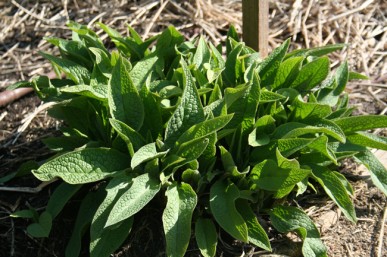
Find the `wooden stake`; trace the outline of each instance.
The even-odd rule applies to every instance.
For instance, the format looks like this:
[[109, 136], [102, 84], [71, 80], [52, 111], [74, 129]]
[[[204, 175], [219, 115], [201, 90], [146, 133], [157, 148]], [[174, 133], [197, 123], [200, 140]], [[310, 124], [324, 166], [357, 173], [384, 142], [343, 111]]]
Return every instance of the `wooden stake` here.
[[246, 45], [252, 48], [257, 51], [259, 51], [262, 57], [266, 57], [268, 53], [268, 44], [269, 24], [268, 20], [269, 8], [269, 0], [242, 0], [243, 24], [243, 38]]

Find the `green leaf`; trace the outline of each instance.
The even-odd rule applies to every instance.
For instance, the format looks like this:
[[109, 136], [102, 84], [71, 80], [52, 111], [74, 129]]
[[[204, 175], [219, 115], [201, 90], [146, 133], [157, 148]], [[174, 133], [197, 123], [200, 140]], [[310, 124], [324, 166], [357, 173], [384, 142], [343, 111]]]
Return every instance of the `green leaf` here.
[[149, 174], [143, 174], [133, 179], [131, 187], [125, 192], [122, 195], [115, 204], [112, 209], [105, 225], [105, 228], [109, 227], [116, 224], [129, 218], [141, 210], [157, 193], [160, 189], [160, 181], [151, 178]]
[[351, 143], [363, 146], [385, 150], [387, 150], [387, 138], [385, 137], [381, 137], [371, 133], [363, 132], [356, 132], [356, 133], [348, 135], [347, 138]]
[[336, 165], [338, 165], [336, 157], [334, 153], [328, 146], [328, 137], [322, 135], [308, 145], [309, 148], [317, 151], [330, 160]]
[[145, 145], [142, 147], [136, 152], [134, 154], [131, 161], [131, 168], [133, 169], [142, 163], [158, 158], [165, 156], [168, 152], [168, 151], [161, 152], [157, 152], [156, 145], [156, 143], [152, 143]]
[[197, 139], [207, 137], [211, 134], [223, 128], [232, 119], [233, 115], [234, 114], [230, 114], [230, 115], [221, 116], [206, 120], [197, 124], [196, 124], [183, 133], [176, 142], [176, 146], [178, 146], [184, 143], [186, 143], [195, 139]]
[[130, 151], [134, 151], [130, 153], [133, 157], [134, 152], [139, 150], [145, 143], [145, 139], [136, 131], [132, 128], [126, 124], [118, 120], [113, 119], [109, 119], [110, 123], [112, 126], [117, 132], [122, 139], [127, 143], [130, 150]]
[[27, 228], [27, 233], [36, 238], [47, 237], [49, 236], [51, 230], [52, 224], [52, 218], [49, 212], [44, 212], [40, 215], [39, 220], [39, 222], [37, 223], [30, 224]]
[[224, 68], [223, 73], [225, 80], [230, 85], [234, 87], [236, 84], [237, 79], [240, 77], [241, 61], [239, 60], [239, 56], [241, 52], [243, 47], [243, 43], [238, 43], [237, 47], [234, 48], [227, 57], [225, 65], [225, 70]]
[[204, 257], [214, 257], [216, 253], [217, 239], [217, 233], [216, 228], [212, 220], [207, 218], [200, 218], [196, 221], [195, 226], [195, 235], [196, 241], [201, 253]]
[[350, 73], [349, 71], [349, 75], [348, 80], [367, 80], [370, 78], [362, 74], [355, 72], [351, 71]]
[[116, 250], [117, 250], [126, 238], [131, 230], [133, 220], [133, 216], [117, 224], [117, 226], [112, 226], [105, 229], [105, 225], [112, 209], [115, 204], [125, 191], [126, 192], [130, 187], [131, 176], [120, 176], [112, 179], [106, 187], [107, 194], [104, 199], [95, 212], [90, 229], [90, 257], [108, 257]]
[[301, 97], [296, 97], [292, 103], [289, 107], [289, 108], [292, 112], [292, 114], [294, 121], [298, 121], [302, 122], [303, 120], [324, 118], [328, 116], [332, 113], [331, 107], [328, 105], [316, 103], [307, 103], [302, 101]]
[[102, 199], [103, 195], [103, 190], [99, 190], [96, 192], [89, 192], [83, 199], [79, 208], [73, 231], [70, 239], [66, 247], [65, 256], [68, 257], [79, 256], [81, 249], [82, 238], [85, 232], [92, 220], [93, 216], [99, 205]]
[[24, 218], [31, 219], [35, 218], [36, 213], [37, 212], [31, 209], [27, 209], [29, 210], [22, 210], [14, 212], [11, 215], [10, 213], [10, 217], [15, 218]]
[[294, 88], [301, 92], [305, 93], [315, 87], [319, 84], [328, 76], [330, 65], [328, 57], [321, 57], [303, 66], [297, 77], [289, 87]]
[[197, 203], [197, 198], [196, 194], [189, 184], [182, 183], [182, 184], [174, 183], [168, 187], [166, 191], [167, 203], [162, 216], [164, 231], [166, 239], [166, 255], [172, 257], [183, 257], [187, 249], [191, 236], [191, 229], [192, 215]]
[[117, 172], [125, 169], [129, 167], [130, 163], [129, 157], [113, 149], [103, 148], [86, 148], [88, 149], [79, 150], [63, 154], [45, 163], [38, 169], [33, 171], [33, 174], [39, 179], [43, 181], [50, 181], [56, 177], [60, 177], [69, 184], [83, 184], [97, 181], [113, 175]]
[[113, 118], [121, 121], [125, 123], [132, 128], [137, 131], [139, 130], [143, 123], [144, 117], [144, 108], [143, 103], [140, 97], [136, 87], [133, 83], [131, 79], [128, 71], [124, 62], [123, 57], [120, 56], [117, 63], [113, 69], [111, 78], [109, 82], [108, 93], [108, 100], [110, 109], [110, 113]]
[[[62, 137], [51, 137], [43, 139], [42, 140], [42, 141], [50, 150], [55, 151], [72, 151], [77, 148], [81, 147], [86, 144], [87, 144], [89, 140], [87, 138], [75, 136], [64, 136]], [[37, 167], [34, 168], [36, 169], [39, 167], [38, 164]], [[1, 179], [0, 182], [1, 184]]]
[[321, 119], [310, 121], [307, 122], [314, 125], [313, 126], [297, 122], [289, 122], [278, 127], [273, 134], [273, 138], [295, 138], [307, 134], [323, 133], [336, 139], [341, 142], [345, 142], [346, 138], [343, 132], [334, 122], [327, 120]]
[[64, 59], [59, 58], [46, 53], [40, 52], [41, 55], [45, 58], [52, 62], [57, 68], [64, 72], [66, 76], [72, 80], [77, 84], [88, 84], [90, 80], [90, 72], [84, 67], [72, 61]]
[[288, 58], [296, 56], [305, 56], [305, 57], [309, 56], [313, 56], [317, 57], [321, 56], [326, 55], [332, 52], [343, 49], [346, 45], [347, 44], [331, 44], [333, 45], [329, 45], [320, 47], [311, 48], [307, 49], [298, 49], [291, 52], [287, 54], [285, 58], [287, 59]]
[[160, 105], [155, 96], [151, 93], [147, 87], [142, 87], [142, 91], [141, 89], [140, 94], [144, 104], [144, 112], [145, 116], [143, 125], [140, 131], [140, 133], [144, 135], [150, 132], [153, 140], [163, 133], [164, 127], [163, 119]]
[[95, 62], [97, 66], [102, 73], [105, 77], [110, 78], [112, 70], [112, 67], [110, 59], [107, 53], [101, 49], [92, 47], [92, 48], [88, 49], [95, 55]]
[[200, 71], [203, 66], [203, 64], [208, 63], [210, 62], [211, 54], [207, 45], [203, 37], [200, 37], [196, 51], [193, 57], [193, 62]]
[[215, 219], [220, 226], [228, 233], [236, 239], [244, 242], [248, 242], [248, 228], [246, 223], [243, 218], [237, 210], [235, 206], [235, 201], [239, 198], [240, 194], [237, 186], [231, 182], [224, 180], [219, 180], [213, 184], [210, 190], [210, 203], [211, 211]]
[[40, 166], [39, 165], [36, 161], [30, 160], [20, 165], [16, 172], [13, 172], [5, 176], [0, 178], [0, 184], [5, 183], [11, 180], [11, 179], [31, 174], [31, 170], [36, 169]]
[[49, 212], [53, 220], [58, 214], [59, 214], [67, 203], [79, 190], [82, 186], [83, 185], [73, 185], [62, 182], [55, 190], [50, 197], [46, 207], [46, 211]]
[[92, 98], [99, 100], [103, 100], [107, 99], [107, 91], [105, 87], [100, 85], [96, 87], [93, 87], [89, 85], [74, 85], [76, 86], [72, 86], [61, 88], [60, 91], [66, 93], [73, 93], [78, 95], [82, 95], [87, 97]]
[[357, 160], [358, 160], [367, 167], [371, 174], [371, 178], [375, 186], [379, 188], [386, 196], [387, 194], [387, 170], [385, 166], [376, 158], [374, 154], [365, 147], [360, 146], [356, 145], [351, 145], [347, 144], [349, 145], [341, 146], [347, 151], [358, 151], [358, 152], [355, 156]]
[[379, 115], [366, 115], [362, 116], [357, 116], [345, 117], [333, 120], [339, 126], [340, 126], [344, 133], [349, 134], [353, 132], [361, 131], [379, 128], [383, 128], [387, 127], [387, 116]]
[[276, 206], [270, 213], [270, 219], [273, 225], [278, 231], [282, 233], [286, 233], [291, 231], [295, 231], [300, 236], [303, 241], [302, 252], [303, 256], [310, 257], [327, 257], [327, 250], [320, 238], [318, 230], [311, 219], [301, 210], [295, 207]]
[[271, 86], [274, 82], [276, 76], [283, 59], [284, 58], [287, 51], [290, 43], [290, 39], [287, 39], [282, 45], [277, 48], [266, 58], [264, 60], [260, 65], [259, 68], [259, 75], [261, 79], [261, 83], [262, 87], [264, 87]]
[[291, 85], [292, 83], [296, 78], [298, 74], [301, 69], [302, 64], [304, 60], [304, 57], [293, 57], [288, 59], [287, 59], [281, 63], [279, 67], [272, 86], [272, 89], [275, 90], [286, 87], [286, 85]]
[[246, 222], [248, 229], [248, 238], [249, 242], [263, 249], [268, 251], [272, 251], [268, 236], [267, 235], [265, 231], [259, 223], [256, 216], [247, 201], [243, 200], [238, 200], [237, 203], [237, 207], [238, 211]]
[[147, 80], [156, 69], [157, 65], [159, 65], [161, 59], [157, 56], [153, 54], [146, 57], [135, 64], [133, 68], [130, 72], [130, 79], [131, 77], [133, 83], [139, 92]]
[[275, 161], [268, 159], [254, 166], [250, 174], [250, 180], [253, 186], [266, 190], [271, 191], [276, 191], [293, 186], [304, 179], [312, 172], [308, 169], [294, 168], [283, 168], [279, 167]]
[[260, 96], [260, 103], [264, 103], [273, 102], [286, 99], [285, 98], [285, 97], [281, 95], [274, 92], [269, 91], [265, 89], [262, 89]]
[[90, 68], [90, 56], [88, 51], [84, 44], [78, 41], [71, 41], [59, 38], [54, 37], [50, 37], [48, 38], [44, 38], [46, 41], [58, 47], [60, 51], [62, 57], [69, 60], [73, 60], [74, 62], [78, 63], [82, 66], [84, 66]]
[[196, 88], [191, 74], [185, 62], [181, 60], [181, 65], [183, 69], [183, 79], [184, 89], [182, 97], [181, 102], [174, 112], [167, 124], [167, 127], [165, 133], [165, 143], [167, 146], [172, 144], [187, 130], [194, 125], [200, 122], [204, 121], [204, 111]]
[[312, 166], [312, 170], [313, 178], [317, 180], [321, 185], [324, 189], [328, 196], [339, 206], [341, 210], [348, 219], [354, 223], [357, 221], [355, 210], [352, 202], [348, 194], [346, 189], [339, 178], [333, 172], [328, 169], [324, 167], [318, 166]]
[[200, 157], [200, 156], [204, 151], [209, 143], [209, 139], [207, 138], [199, 138], [190, 141], [181, 145], [178, 149], [177, 153], [176, 154], [181, 157], [186, 159], [187, 162], [194, 160]]

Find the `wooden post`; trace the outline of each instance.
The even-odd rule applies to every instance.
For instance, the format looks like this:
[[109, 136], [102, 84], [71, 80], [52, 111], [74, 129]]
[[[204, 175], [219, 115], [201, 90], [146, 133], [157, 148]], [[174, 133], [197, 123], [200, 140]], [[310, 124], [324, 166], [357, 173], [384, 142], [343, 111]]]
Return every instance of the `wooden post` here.
[[243, 38], [246, 45], [252, 48], [257, 51], [259, 51], [262, 57], [266, 57], [268, 53], [268, 44], [269, 24], [268, 20], [269, 8], [269, 0], [242, 0], [243, 24]]

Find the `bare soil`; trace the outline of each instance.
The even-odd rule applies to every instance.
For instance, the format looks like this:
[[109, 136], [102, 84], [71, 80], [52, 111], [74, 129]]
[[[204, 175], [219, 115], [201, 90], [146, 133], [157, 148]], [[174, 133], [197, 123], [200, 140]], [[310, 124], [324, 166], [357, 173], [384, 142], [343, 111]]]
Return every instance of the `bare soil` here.
[[[0, 93], [7, 86], [17, 81], [28, 79], [35, 74], [47, 74], [51, 69], [49, 63], [39, 56], [38, 51], [53, 52], [53, 48], [43, 40], [43, 36], [69, 37], [70, 33], [65, 27], [66, 20], [71, 19], [91, 26], [96, 21], [101, 21], [125, 33], [127, 22], [145, 37], [151, 36], [172, 23], [189, 39], [201, 34], [216, 43], [222, 41], [231, 22], [241, 32], [241, 0], [149, 1], [144, 0], [132, 1], [109, 0], [105, 1], [80, 1], [74, 0], [52, 1], [47, 0], [33, 1], [5, 0], [0, 3], [0, 81]], [[351, 83], [348, 87], [352, 104], [358, 107], [357, 114], [386, 114], [387, 110], [387, 19], [387, 2], [382, 0], [366, 1], [355, 0], [347, 1], [316, 0], [300, 1], [270, 1], [270, 22], [269, 45], [270, 51], [287, 38], [292, 37], [292, 48], [312, 47], [335, 43], [349, 43], [347, 50], [330, 55], [333, 67], [337, 67], [338, 62], [347, 58], [352, 69], [370, 76], [370, 81]], [[351, 162], [345, 162], [341, 170], [349, 179], [355, 190], [354, 202], [359, 220], [356, 225], [347, 221], [338, 208], [323, 194], [311, 193], [303, 197], [295, 199], [315, 221], [328, 248], [328, 256], [387, 256], [386, 197], [371, 184], [369, 175], [363, 168]], [[42, 211], [56, 184], [49, 185], [38, 193], [17, 193], [17, 187], [35, 188], [41, 183], [31, 176], [14, 179], [0, 186], [0, 257], [27, 256], [33, 257], [62, 256], [69, 238], [79, 202], [73, 199], [54, 223], [49, 239], [36, 239], [29, 236], [26, 231], [28, 220], [8, 218], [12, 212], [32, 207]], [[51, 155], [40, 140], [57, 134], [59, 123], [48, 116], [45, 110], [37, 111], [43, 104], [36, 96], [30, 94], [0, 109], [0, 178], [16, 170], [24, 161], [45, 159]], [[165, 256], [161, 218], [162, 210], [155, 205], [151, 205], [137, 217], [132, 234], [114, 256]], [[218, 246], [218, 256], [301, 256], [299, 239], [294, 234], [280, 235], [274, 231], [265, 217], [259, 217], [263, 226], [268, 229], [273, 249], [272, 255], [257, 248], [232, 241], [225, 233], [221, 233], [221, 241]], [[201, 256], [193, 241], [186, 256]], [[88, 256], [87, 237], [80, 256]], [[386, 155], [379, 151], [383, 163], [387, 164]], [[374, 133], [387, 135], [386, 130], [379, 130]], [[14, 191], [3, 191], [3, 187], [13, 187]]]

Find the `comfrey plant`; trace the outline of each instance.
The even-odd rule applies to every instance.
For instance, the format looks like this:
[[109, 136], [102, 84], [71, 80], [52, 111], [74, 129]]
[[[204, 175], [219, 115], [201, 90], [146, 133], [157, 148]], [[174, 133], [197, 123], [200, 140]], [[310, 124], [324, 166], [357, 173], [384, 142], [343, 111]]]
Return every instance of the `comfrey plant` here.
[[309, 187], [313, 190], [323, 189], [349, 220], [356, 223], [356, 214], [351, 198], [353, 191], [345, 176], [336, 171], [341, 159], [352, 158], [363, 163], [370, 170], [373, 183], [387, 195], [387, 170], [367, 148], [387, 149], [387, 139], [366, 131], [387, 126], [387, 116], [351, 116], [354, 108], [348, 106], [348, 97], [344, 90], [348, 79], [365, 79], [362, 75], [349, 71], [346, 61], [330, 75], [330, 63], [326, 54], [345, 47], [341, 44], [318, 48], [298, 50], [288, 53], [289, 39], [276, 49], [265, 59], [238, 40], [234, 27], [229, 30], [224, 57], [221, 46], [215, 46], [201, 37], [193, 42], [187, 41], [174, 27], [170, 27], [160, 34], [144, 41], [131, 27], [127, 38], [102, 23], [98, 23], [118, 49], [110, 52], [94, 32], [85, 26], [73, 22], [68, 25], [73, 32], [72, 39], [48, 38], [60, 51], [60, 57], [42, 53], [52, 64], [58, 75], [65, 74], [65, 79], [50, 79], [43, 75], [26, 82], [19, 82], [12, 87], [32, 87], [43, 100], [57, 103], [48, 111], [51, 116], [64, 121], [63, 137], [45, 139], [46, 145], [58, 153], [32, 172], [39, 180], [48, 181], [59, 178], [63, 181], [52, 195], [45, 211], [40, 214], [15, 213], [14, 216], [30, 216], [36, 221], [26, 229], [33, 236], [48, 237], [51, 227], [51, 222], [83, 185], [94, 183], [93, 189], [84, 196], [66, 252], [66, 256], [78, 256], [83, 232], [90, 231], [90, 257], [110, 256], [128, 236], [139, 212], [156, 196], [164, 207], [162, 218], [165, 235], [167, 256], [184, 256], [191, 238], [194, 237], [203, 256], [215, 256], [219, 233], [227, 233], [236, 239], [270, 251], [270, 242], [256, 215], [267, 214], [274, 228], [280, 232], [295, 231], [303, 241], [302, 251], [305, 256], [327, 256], [326, 249], [312, 220], [299, 208], [291, 206], [287, 199], [303, 194]]

